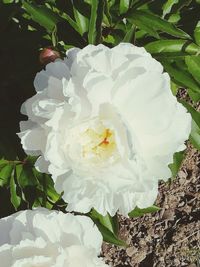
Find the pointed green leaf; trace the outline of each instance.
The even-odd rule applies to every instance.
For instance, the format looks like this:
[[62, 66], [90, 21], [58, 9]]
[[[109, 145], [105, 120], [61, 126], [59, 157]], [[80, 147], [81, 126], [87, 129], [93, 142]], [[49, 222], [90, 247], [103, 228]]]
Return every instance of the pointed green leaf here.
[[182, 103], [191, 115], [193, 119], [199, 128], [200, 128], [200, 112], [196, 111], [190, 104], [185, 101], [181, 100], [180, 102]]
[[[128, 11], [128, 14], [127, 19], [132, 23], [133, 23], [143, 30], [147, 30], [149, 28], [153, 29], [154, 31], [158, 31], [163, 32], [176, 37], [186, 39], [191, 39], [191, 37], [186, 33], [180, 29], [179, 29], [172, 24], [165, 20], [154, 14], [149, 13], [145, 11], [139, 10], [133, 10], [130, 14]], [[143, 26], [147, 27], [146, 29], [141, 27], [143, 27]], [[151, 34], [150, 32], [147, 33]]]
[[188, 88], [188, 92], [189, 96], [194, 103], [198, 103], [196, 102], [200, 101], [200, 93], [195, 92], [189, 89]]
[[200, 53], [200, 47], [193, 43], [183, 40], [160, 40], [158, 41], [152, 42], [147, 44], [145, 47], [148, 52], [152, 54], [157, 54], [160, 56], [164, 55], [169, 56], [182, 56], [190, 54], [193, 55]]
[[196, 27], [194, 31], [194, 37], [197, 44], [200, 45], [200, 21], [199, 21], [196, 26]]
[[141, 209], [137, 207], [132, 211], [128, 214], [130, 218], [136, 217], [140, 217], [147, 213], [151, 213], [156, 212], [160, 210], [160, 208], [154, 205], [153, 206], [143, 209]]
[[51, 10], [45, 6], [40, 6], [29, 2], [23, 1], [23, 6], [26, 11], [30, 14], [32, 19], [36, 22], [38, 23], [45, 28], [50, 32], [52, 32], [58, 22], [61, 21], [61, 18], [55, 13]]
[[0, 171], [0, 186], [4, 186], [9, 184], [10, 178], [13, 171], [13, 164], [9, 164], [9, 163], [5, 165], [4, 165]]
[[17, 191], [17, 187], [14, 177], [14, 171], [11, 176], [10, 183], [10, 188], [11, 202], [13, 205], [15, 209], [16, 210], [17, 210], [21, 203], [21, 198], [18, 196]]
[[117, 237], [106, 227], [102, 224], [100, 222], [98, 219], [92, 218], [92, 219], [98, 228], [101, 233], [103, 237], [103, 240], [106, 242], [116, 245], [125, 247], [128, 245], [122, 240], [118, 239], [118, 237]]
[[192, 128], [190, 136], [190, 140], [193, 146], [200, 151], [200, 129], [197, 124], [193, 119], [192, 122]]
[[173, 159], [173, 163], [169, 165], [169, 167], [172, 173], [172, 175], [174, 178], [177, 174], [181, 166], [183, 160], [185, 156], [185, 151], [180, 151], [182, 152], [178, 152], [174, 154]]
[[[177, 66], [178, 65], [175, 65], [171, 64], [166, 61], [162, 61], [163, 65], [164, 65], [165, 69], [170, 75], [177, 84], [184, 87], [189, 88], [192, 90], [197, 93], [200, 93], [200, 87], [196, 81], [195, 81], [190, 73], [181, 69], [180, 71]], [[183, 63], [184, 65], [184, 62]]]
[[189, 56], [185, 57], [185, 63], [187, 64], [189, 72], [190, 72], [196, 81], [200, 84], [200, 55], [196, 56]]
[[104, 0], [93, 0], [91, 3], [91, 14], [89, 24], [88, 40], [90, 44], [97, 44], [100, 42], [101, 36], [102, 26], [104, 7]]
[[173, 6], [174, 5], [178, 3], [180, 1], [178, 0], [167, 0], [164, 4], [162, 10], [163, 8], [163, 17], [164, 17], [171, 12], [171, 10]]
[[133, 43], [134, 42], [135, 36], [136, 27], [133, 25], [129, 31], [127, 31], [122, 42]]
[[90, 214], [91, 217], [98, 220], [98, 221], [108, 229], [115, 235], [117, 236], [118, 234], [118, 219], [117, 214], [113, 217], [112, 217], [108, 214], [105, 216], [103, 216], [96, 211], [97, 210], [92, 209], [92, 210]]
[[88, 25], [89, 21], [87, 17], [83, 16], [78, 10], [74, 8], [74, 16], [76, 20], [77, 26], [78, 24], [80, 34], [82, 35], [86, 32], [88, 31]]
[[39, 183], [38, 182], [34, 174], [33, 170], [31, 166], [25, 164], [24, 166], [23, 164], [22, 170], [18, 178], [18, 182], [21, 188], [23, 188], [27, 186], [35, 186]]
[[190, 140], [194, 147], [200, 150], [200, 112], [196, 111], [191, 105], [184, 101], [180, 101], [187, 109], [190, 113], [192, 117], [192, 127], [190, 136]]

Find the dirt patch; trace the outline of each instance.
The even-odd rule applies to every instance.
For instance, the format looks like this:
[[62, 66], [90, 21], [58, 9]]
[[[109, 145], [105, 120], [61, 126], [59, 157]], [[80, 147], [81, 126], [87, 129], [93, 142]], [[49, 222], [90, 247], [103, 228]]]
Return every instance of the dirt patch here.
[[128, 242], [128, 249], [120, 248], [104, 243], [103, 246], [103, 255], [107, 263], [111, 266], [121, 267], [125, 266], [144, 267], [178, 267], [182, 266], [195, 267], [200, 267], [200, 177], [200, 154], [193, 148], [189, 145], [187, 149], [186, 157], [176, 179], [170, 181], [166, 183], [161, 182], [159, 186], [159, 194], [155, 204], [162, 208], [160, 211], [151, 215], [146, 215], [136, 219], [129, 219], [120, 216], [120, 237]]

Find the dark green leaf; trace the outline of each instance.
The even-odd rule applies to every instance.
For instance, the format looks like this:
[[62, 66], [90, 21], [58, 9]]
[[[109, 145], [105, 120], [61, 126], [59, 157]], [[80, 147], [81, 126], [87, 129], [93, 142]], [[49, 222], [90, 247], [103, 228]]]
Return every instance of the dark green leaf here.
[[188, 93], [192, 101], [194, 101], [196, 104], [199, 100], [200, 102], [200, 93], [195, 92], [189, 89], [188, 88]]
[[173, 163], [169, 165], [169, 167], [172, 173], [172, 175], [174, 178], [177, 174], [180, 168], [185, 155], [185, 152], [183, 151], [179, 152], [178, 152], [174, 154], [173, 159]]
[[134, 26], [132, 26], [130, 30], [127, 31], [125, 36], [122, 42], [134, 43], [135, 35], [136, 27]]
[[173, 15], [177, 15], [183, 7], [187, 6], [193, 1], [191, 0], [168, 0], [163, 6], [163, 15], [166, 16], [168, 14], [173, 13]]
[[192, 128], [190, 136], [190, 140], [194, 147], [200, 150], [200, 112], [196, 111], [191, 105], [186, 102], [182, 100], [183, 101], [180, 101], [187, 109], [190, 113], [192, 117]]
[[159, 35], [156, 30], [152, 27], [151, 26], [151, 25], [146, 23], [142, 20], [133, 14], [129, 17], [128, 16], [128, 21], [132, 24], [136, 26], [141, 30], [142, 30], [154, 37], [158, 39], [160, 38]]
[[103, 216], [97, 212], [97, 211], [93, 209], [90, 214], [90, 217], [91, 215], [92, 219], [96, 219], [97, 220], [104, 226], [109, 230], [115, 235], [117, 236], [118, 234], [118, 218], [116, 214], [114, 217], [112, 217], [108, 214], [105, 216]]
[[200, 52], [200, 47], [196, 45], [193, 43], [183, 40], [157, 40], [159, 41], [152, 42], [148, 44], [145, 46], [146, 50], [152, 54], [158, 54], [158, 56], [162, 56], [163, 55], [176, 57], [177, 56], [184, 56], [189, 54], [194, 55], [195, 55]]
[[181, 100], [180, 102], [182, 103], [191, 115], [193, 119], [199, 128], [200, 128], [200, 112], [196, 111], [190, 104], [185, 101]]
[[199, 21], [196, 26], [196, 27], [194, 31], [194, 37], [197, 44], [200, 45], [200, 21]]
[[180, 1], [178, 0], [168, 0], [164, 3], [163, 8], [163, 16], [166, 17], [164, 16], [170, 13], [173, 6], [174, 5]]
[[190, 72], [196, 81], [200, 84], [200, 56], [187, 56], [186, 58], [185, 56], [185, 61], [188, 67], [189, 72]]
[[130, 215], [128, 216], [132, 218], [135, 217], [140, 217], [147, 213], [151, 213], [159, 211], [161, 209], [158, 207], [153, 205], [153, 206], [143, 209], [141, 209], [137, 207], [127, 215]]
[[190, 140], [193, 146], [200, 151], [200, 129], [194, 120], [192, 122], [192, 128], [190, 136]]
[[52, 32], [58, 22], [62, 20], [61, 19], [58, 15], [48, 8], [44, 6], [40, 6], [33, 3], [28, 3], [30, 2], [23, 1], [23, 6], [26, 11], [31, 15], [31, 17], [34, 21], [38, 23], [45, 28], [50, 32]]
[[134, 0], [131, 2], [133, 2], [131, 6], [135, 9], [142, 7], [142, 6], [152, 2], [155, 0]]
[[[165, 20], [154, 14], [149, 13], [145, 11], [139, 10], [135, 11], [135, 10], [130, 13], [128, 11], [128, 14], [127, 18], [130, 22], [135, 24], [136, 25], [140, 28], [144, 30], [149, 30], [149, 28], [152, 29], [157, 32], [158, 31], [160, 31], [179, 38], [187, 39], [191, 39], [191, 37], [186, 33], [180, 29], [179, 29], [172, 24]], [[147, 33], [151, 34], [151, 31]], [[145, 29], [144, 27], [145, 25]]]
[[[193, 78], [191, 74], [186, 71], [185, 71], [178, 69], [177, 65], [170, 64], [170, 63], [166, 61], [162, 61], [163, 65], [164, 65], [165, 69], [170, 75], [177, 84], [183, 87], [189, 88], [195, 92], [198, 93], [200, 93], [200, 88], [198, 84]], [[184, 65], [184, 62], [183, 63]]]
[[106, 17], [110, 26], [112, 25], [112, 17], [110, 13], [108, 1], [106, 0], [104, 0], [104, 14]]
[[88, 25], [89, 21], [87, 17], [83, 16], [78, 10], [74, 8], [74, 15], [76, 20], [77, 26], [78, 24], [80, 34], [82, 35], [86, 32], [88, 31]]
[[13, 164], [11, 164], [7, 163], [6, 165], [2, 164], [2, 168], [0, 170], [0, 186], [4, 186], [9, 184], [10, 178], [13, 171], [13, 166], [14, 168]]
[[126, 247], [127, 245], [124, 241], [117, 238], [110, 230], [100, 223], [98, 219], [96, 219], [92, 218], [94, 222], [97, 226], [103, 237], [103, 239], [104, 241], [115, 245], [122, 246]]
[[90, 44], [98, 44], [101, 38], [102, 25], [104, 8], [104, 0], [95, 0], [91, 2], [91, 14], [89, 24], [88, 40]]
[[22, 170], [18, 178], [18, 182], [21, 188], [23, 188], [27, 186], [36, 186], [38, 183], [38, 181], [35, 176], [33, 170], [31, 166], [25, 164], [25, 165], [22, 166]]
[[54, 185], [53, 181], [49, 175], [45, 175], [46, 179], [46, 183], [47, 187], [46, 188], [47, 195], [53, 203], [55, 203], [59, 200], [61, 199], [62, 194], [58, 194], [55, 189], [54, 186]]
[[21, 198], [18, 196], [17, 191], [17, 187], [14, 176], [14, 171], [12, 175], [11, 174], [10, 184], [10, 188], [11, 202], [13, 205], [15, 209], [16, 211], [18, 207], [19, 207], [21, 203]]

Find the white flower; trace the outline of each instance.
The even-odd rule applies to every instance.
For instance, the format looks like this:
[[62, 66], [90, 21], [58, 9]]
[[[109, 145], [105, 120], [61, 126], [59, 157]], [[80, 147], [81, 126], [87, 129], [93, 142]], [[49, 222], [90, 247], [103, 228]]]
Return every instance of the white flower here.
[[112, 216], [118, 211], [125, 215], [137, 206], [142, 209], [153, 204], [157, 195], [157, 185], [159, 179], [168, 179], [171, 174], [167, 165], [173, 161], [173, 154], [185, 148], [184, 142], [189, 136], [191, 125], [191, 117], [171, 93], [169, 75], [163, 72], [163, 67], [144, 50], [146, 49], [123, 43], [111, 49], [101, 45], [96, 46], [90, 45], [81, 50], [76, 48], [69, 50], [64, 61], [58, 60], [47, 65], [46, 69], [37, 74], [34, 84], [37, 92], [35, 96], [26, 101], [22, 109], [23, 113], [28, 115], [29, 121], [21, 123], [21, 131], [19, 135], [24, 149], [29, 155], [40, 155], [35, 166], [42, 172], [48, 172], [52, 174], [56, 188], [59, 192], [64, 191], [63, 199], [68, 203], [68, 211], [88, 212], [93, 206], [99, 213], [105, 215], [108, 211]]
[[100, 253], [102, 242], [102, 236], [90, 218], [83, 216], [74, 216], [71, 214], [65, 214], [61, 212], [51, 211], [41, 208], [40, 208], [33, 211], [29, 210], [18, 212], [10, 216], [0, 220], [0, 265], [3, 267], [106, 267], [106, 266], [101, 259], [96, 256]]

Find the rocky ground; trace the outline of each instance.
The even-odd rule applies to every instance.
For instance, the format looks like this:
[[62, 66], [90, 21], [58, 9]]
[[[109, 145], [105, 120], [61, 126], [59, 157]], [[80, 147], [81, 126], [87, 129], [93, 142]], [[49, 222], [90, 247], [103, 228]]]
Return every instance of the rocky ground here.
[[159, 188], [159, 194], [155, 204], [161, 208], [160, 211], [151, 215], [146, 215], [139, 218], [131, 219], [120, 217], [120, 237], [128, 243], [127, 249], [117, 247], [104, 243], [103, 248], [103, 255], [106, 261], [110, 266], [121, 267], [127, 266], [128, 267], [179, 267], [183, 266], [194, 267], [200, 267], [200, 178], [200, 154], [189, 145], [186, 153], [186, 157], [176, 179], [172, 180], [167, 183], [161, 182]]

